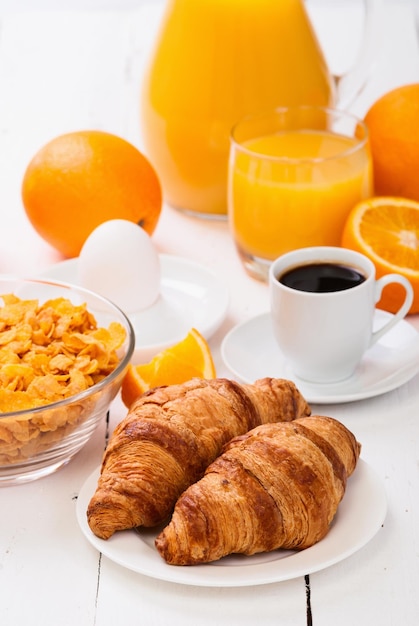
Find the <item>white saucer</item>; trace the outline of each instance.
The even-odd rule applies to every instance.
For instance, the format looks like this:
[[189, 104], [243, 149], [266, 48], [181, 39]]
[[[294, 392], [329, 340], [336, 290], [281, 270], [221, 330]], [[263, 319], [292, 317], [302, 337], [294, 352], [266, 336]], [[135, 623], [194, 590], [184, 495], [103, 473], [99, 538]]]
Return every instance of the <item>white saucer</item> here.
[[[134, 328], [136, 337], [136, 347], [133, 361], [147, 361], [160, 351], [184, 338], [192, 327], [196, 328], [206, 339], [210, 338], [223, 322], [227, 311], [229, 298], [227, 289], [212, 272], [200, 264], [178, 257], [160, 254], [161, 272], [161, 293], [155, 304], [148, 309], [128, 316]], [[42, 272], [39, 276], [77, 285], [77, 258], [66, 260], [51, 266]]]
[[[253, 383], [256, 379], [266, 377], [280, 377], [293, 380], [308, 402], [322, 404], [344, 403], [377, 396], [397, 388], [408, 381], [419, 372], [419, 335], [413, 326], [402, 320], [367, 352], [354, 374], [345, 381], [332, 384], [313, 384], [298, 378], [287, 364], [277, 345], [271, 326], [270, 315], [266, 313], [251, 319], [233, 328], [225, 337], [222, 343], [221, 352], [224, 363], [238, 378], [247, 383]], [[374, 321], [374, 330], [382, 326], [392, 315], [377, 309]]]

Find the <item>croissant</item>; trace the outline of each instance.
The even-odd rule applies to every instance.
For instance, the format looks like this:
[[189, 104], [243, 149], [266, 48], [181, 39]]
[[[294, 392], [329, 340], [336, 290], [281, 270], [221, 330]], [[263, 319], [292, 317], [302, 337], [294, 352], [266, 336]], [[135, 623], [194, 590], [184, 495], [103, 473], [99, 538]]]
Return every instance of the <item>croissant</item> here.
[[290, 422], [262, 425], [228, 443], [223, 453], [207, 469], [203, 478], [188, 488], [178, 499], [170, 522], [157, 537], [155, 543], [158, 551], [167, 563], [175, 565], [190, 565], [214, 561], [233, 553], [251, 554], [272, 551], [280, 548], [302, 550], [316, 543], [326, 535], [339, 503], [344, 495], [347, 479], [354, 470], [360, 453], [360, 445], [352, 434], [344, 425], [330, 417], [312, 416]]
[[98, 484], [87, 510], [88, 523], [94, 534], [103, 539], [109, 538], [115, 531], [140, 526], [154, 526], [166, 520], [171, 513], [178, 497], [189, 485], [201, 478], [206, 468], [220, 453], [224, 444], [232, 438], [266, 422], [293, 419], [310, 413], [310, 407], [291, 381], [267, 378], [256, 381], [254, 385], [244, 385], [222, 378], [207, 380], [197, 378], [183, 384], [157, 388], [146, 393], [134, 403], [126, 417], [116, 428], [111, 437], [104, 455]]

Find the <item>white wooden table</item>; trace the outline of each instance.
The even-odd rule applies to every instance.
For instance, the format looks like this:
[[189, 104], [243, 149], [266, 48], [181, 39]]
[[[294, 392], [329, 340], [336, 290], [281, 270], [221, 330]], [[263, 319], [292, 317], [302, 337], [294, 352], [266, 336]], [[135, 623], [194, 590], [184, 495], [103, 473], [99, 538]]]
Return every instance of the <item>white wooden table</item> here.
[[[30, 484], [0, 489], [0, 626], [84, 626], [143, 625], [222, 626], [259, 624], [289, 626], [312, 624], [316, 626], [416, 626], [419, 614], [419, 375], [402, 387], [377, 398], [339, 405], [313, 406], [313, 410], [341, 419], [363, 443], [362, 456], [383, 481], [388, 499], [388, 513], [383, 527], [361, 551], [324, 571], [279, 583], [250, 587], [222, 588], [193, 587], [166, 582], [134, 573], [101, 556], [84, 538], [74, 515], [78, 492], [88, 475], [100, 462], [105, 440], [105, 424], [101, 425], [89, 443], [68, 466], [51, 476]], [[0, 0], [0, 272], [31, 275], [61, 260], [60, 256], [35, 234], [25, 216], [19, 194], [24, 167], [37, 149], [55, 135], [80, 128], [100, 128], [120, 135], [142, 147], [137, 105], [143, 67], [161, 15], [162, 2], [107, 1]], [[229, 375], [220, 358], [220, 341], [233, 325], [268, 309], [267, 286], [248, 278], [239, 263], [225, 222], [205, 222], [179, 214], [166, 206], [153, 240], [160, 251], [193, 259], [212, 268], [228, 286], [231, 300], [227, 318], [211, 342], [219, 375]], [[413, 12], [419, 2], [385, 0], [378, 31], [377, 60], [370, 82], [352, 109], [362, 115], [377, 96], [396, 85], [419, 80], [419, 52]], [[356, 49], [360, 13], [357, 1], [310, 0], [309, 5], [322, 36], [331, 66], [337, 71], [349, 63]], [[119, 398], [111, 408], [111, 429], [126, 413]], [[419, 318], [411, 317], [408, 321], [419, 329]]]

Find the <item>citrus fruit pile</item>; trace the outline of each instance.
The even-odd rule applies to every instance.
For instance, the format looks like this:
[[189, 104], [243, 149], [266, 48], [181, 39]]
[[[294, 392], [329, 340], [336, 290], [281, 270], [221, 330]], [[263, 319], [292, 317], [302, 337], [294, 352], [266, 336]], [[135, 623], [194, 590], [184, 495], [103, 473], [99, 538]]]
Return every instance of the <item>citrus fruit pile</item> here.
[[[377, 277], [393, 272], [404, 275], [411, 283], [414, 291], [414, 300], [409, 313], [419, 313], [419, 135], [416, 129], [419, 118], [419, 83], [405, 85], [394, 89], [380, 97], [370, 108], [364, 118], [369, 130], [374, 179], [374, 197], [360, 202], [348, 216], [341, 242], [342, 246], [357, 250], [371, 259], [375, 265]], [[385, 288], [378, 306], [392, 313], [396, 312], [403, 302], [405, 293], [401, 285], [391, 284]]]
[[66, 257], [77, 257], [85, 241], [97, 226], [111, 219], [125, 219], [139, 224], [150, 236], [156, 227], [162, 207], [162, 190], [157, 174], [145, 156], [134, 146], [120, 137], [103, 131], [88, 130], [68, 133], [54, 138], [37, 152], [27, 167], [22, 182], [22, 199], [28, 218], [39, 235]]
[[182, 341], [156, 355], [149, 363], [137, 365], [130, 365], [123, 381], [121, 389], [121, 396], [125, 406], [129, 407], [142, 394], [152, 388], [159, 386], [183, 383], [195, 377], [207, 379], [215, 378], [216, 372], [211, 352], [206, 339], [193, 327]]

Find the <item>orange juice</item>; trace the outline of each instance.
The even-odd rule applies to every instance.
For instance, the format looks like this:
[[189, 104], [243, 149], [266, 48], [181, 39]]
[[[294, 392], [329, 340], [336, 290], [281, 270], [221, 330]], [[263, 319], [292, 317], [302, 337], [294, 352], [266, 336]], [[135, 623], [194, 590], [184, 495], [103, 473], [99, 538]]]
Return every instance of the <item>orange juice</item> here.
[[344, 224], [348, 213], [358, 201], [372, 195], [372, 182], [371, 163], [368, 146], [357, 138], [322, 130], [302, 130], [285, 131], [245, 141], [233, 150], [230, 167], [229, 198], [231, 227], [238, 250], [241, 256], [271, 261], [281, 254], [301, 247], [326, 245], [339, 246]]
[[309, 20], [302, 0], [170, 0], [145, 82], [142, 97], [142, 122], [145, 151], [160, 175], [166, 200], [180, 209], [208, 215], [226, 214], [226, 194], [229, 135], [232, 125], [245, 114], [281, 105], [306, 104], [331, 105], [334, 99], [334, 85]]

